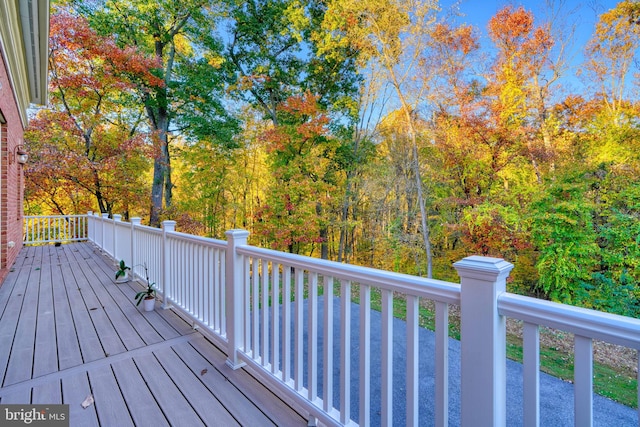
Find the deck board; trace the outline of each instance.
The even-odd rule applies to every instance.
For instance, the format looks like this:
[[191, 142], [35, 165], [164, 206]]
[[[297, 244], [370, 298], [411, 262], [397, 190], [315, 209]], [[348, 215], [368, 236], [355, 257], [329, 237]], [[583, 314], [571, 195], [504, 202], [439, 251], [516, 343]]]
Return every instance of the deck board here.
[[[93, 263], [91, 267], [94, 274], [100, 275], [101, 274], [106, 275], [113, 284], [111, 295], [118, 303], [121, 308], [126, 311], [133, 326], [144, 340], [147, 345], [162, 340], [168, 340], [191, 332], [191, 327], [183, 321], [177, 319], [172, 314], [168, 317], [163, 316], [163, 309], [149, 313], [142, 312], [136, 306], [132, 296], [143, 289], [143, 285], [136, 281], [132, 281], [116, 284], [113, 275], [116, 268], [115, 263], [109, 263], [104, 257], [100, 257], [96, 263]], [[157, 317], [163, 317], [165, 321], [152, 321]], [[121, 292], [115, 292], [116, 289]]]
[[[117, 332], [120, 339], [126, 350], [132, 350], [144, 346], [145, 343], [140, 336], [120, 307], [105, 287], [99, 286], [94, 288], [99, 305], [104, 309], [104, 313], [108, 318], [113, 327]], [[116, 285], [107, 282], [106, 286], [112, 287]], [[110, 289], [114, 294], [119, 291]], [[127, 300], [125, 307], [129, 305]]]
[[23, 389], [19, 390], [4, 394], [0, 396], [0, 404], [19, 404], [29, 402], [30, 404], [31, 398], [31, 390]]
[[162, 426], [169, 425], [161, 409], [146, 384], [133, 360], [128, 359], [117, 362], [112, 365], [115, 374], [123, 394], [126, 401], [135, 402], [131, 412], [132, 417], [137, 425], [143, 425]]
[[218, 425], [231, 426], [238, 425], [238, 422], [230, 415], [216, 398], [211, 395], [209, 390], [204, 386], [198, 377], [207, 375], [208, 371], [204, 373], [195, 373], [190, 370], [176, 354], [172, 349], [162, 349], [154, 353], [155, 356], [176, 386], [207, 426]]
[[[56, 246], [24, 247], [0, 290], [0, 403], [69, 404], [71, 426], [136, 426], [255, 425], [306, 425], [304, 411], [292, 404], [285, 403], [243, 370], [233, 371], [225, 364], [226, 355], [210, 341], [197, 331], [177, 312], [157, 306], [155, 311], [147, 313], [136, 307], [132, 296], [143, 287], [139, 282], [116, 284], [112, 276], [115, 264], [88, 242]], [[95, 401], [85, 409], [80, 405], [90, 394]]]
[[37, 308], [40, 274], [40, 267], [31, 272], [30, 278], [35, 279], [35, 281], [31, 281], [22, 294], [16, 294], [16, 297], [22, 296], [21, 301], [16, 298], [16, 303], [21, 305], [18, 307], [19, 313], [18, 319], [6, 373], [4, 380], [3, 385], [10, 385], [22, 381], [28, 380], [32, 377], [33, 365], [34, 342], [36, 330]]
[[76, 276], [76, 281], [81, 292], [84, 304], [88, 310], [89, 316], [96, 331], [102, 347], [106, 356], [123, 352], [127, 350], [123, 342], [114, 326], [111, 322], [95, 292], [92, 285], [101, 285], [101, 282], [94, 279], [93, 274], [86, 274], [90, 269], [86, 268], [81, 271], [85, 274]]
[[52, 381], [47, 383], [33, 387], [32, 392], [32, 399], [31, 403], [36, 404], [62, 404], [62, 394], [61, 385], [59, 381]]
[[172, 426], [180, 425], [189, 426], [193, 426], [204, 425], [203, 421], [193, 409], [188, 401], [180, 392], [169, 376], [164, 374], [164, 369], [152, 353], [133, 358], [137, 366], [159, 404], [163, 408], [164, 412]]
[[[259, 397], [265, 393], [269, 393], [269, 390], [262, 384], [256, 381], [252, 376], [242, 369], [238, 370], [234, 370], [223, 362], [217, 365], [218, 371], [228, 380], [233, 382], [237, 387], [242, 389], [244, 396], [251, 401], [259, 400]], [[279, 425], [296, 425], [297, 419], [296, 414], [291, 409], [289, 401], [286, 403], [278, 399], [271, 399], [260, 405], [260, 409], [269, 419], [282, 421], [277, 423]], [[190, 341], [191, 345], [202, 354], [210, 354], [208, 341], [199, 338]], [[298, 407], [297, 411], [302, 411]]]
[[69, 414], [74, 426], [84, 426], [91, 427], [100, 425], [98, 419], [95, 407], [93, 404], [83, 408], [81, 403], [91, 394], [91, 390], [86, 371], [69, 376], [62, 380], [63, 403], [69, 404]]
[[6, 278], [4, 285], [8, 290], [5, 292], [0, 293], [0, 317], [1, 317], [9, 301], [12, 290], [15, 287], [18, 276], [13, 275]]
[[[2, 292], [0, 293], [6, 301], [1, 317], [3, 320], [0, 324], [0, 351], [0, 387], [3, 384], [9, 359], [11, 354], [12, 343], [16, 330], [23, 299], [22, 296], [26, 289], [27, 279], [30, 275], [28, 270], [18, 276], [18, 280], [9, 280], [7, 284], [1, 288]], [[8, 278], [13, 278], [9, 275]]]
[[[53, 294], [55, 315], [57, 348], [59, 369], [63, 370], [75, 366], [82, 364], [83, 361], [78, 338], [75, 332], [75, 325], [73, 319], [71, 304], [66, 289], [66, 283], [59, 283], [53, 289]], [[73, 276], [71, 268], [69, 264], [61, 266], [59, 273], [63, 281], [70, 280]], [[75, 278], [72, 283], [75, 285]]]
[[[24, 259], [23, 266], [28, 267], [35, 265], [42, 265], [42, 258], [43, 250], [39, 248], [32, 247], [28, 247], [29, 252]], [[22, 258], [19, 256], [17, 262]]]
[[105, 286], [97, 289], [97, 295], [100, 300], [107, 309], [107, 314], [122, 337], [125, 345], [128, 350], [162, 341], [163, 339], [171, 339], [180, 335], [174, 330], [167, 331], [164, 337], [159, 334], [155, 329], [149, 327], [149, 323], [137, 307], [129, 292], [125, 295], [120, 288], [124, 284], [116, 284], [115, 279], [109, 275], [113, 273], [114, 269], [102, 269], [99, 264], [94, 263], [90, 267], [95, 275], [105, 277], [104, 282]]
[[89, 373], [89, 380], [91, 385], [95, 408], [101, 425], [108, 426], [118, 426], [125, 427], [134, 425], [130, 415], [129, 410], [122, 394], [113, 372], [111, 366], [105, 366], [92, 369]]
[[[73, 281], [70, 277], [65, 276], [64, 284], [71, 313], [75, 335], [79, 345], [82, 359], [84, 363], [90, 362], [105, 357], [105, 353], [97, 331], [94, 326], [83, 296], [83, 291], [81, 279], [85, 276], [77, 268], [72, 270]], [[84, 292], [90, 292], [87, 282], [84, 286]]]
[[54, 311], [52, 276], [52, 268], [59, 270], [59, 266], [48, 265], [41, 268], [40, 284], [37, 305], [38, 309], [33, 367], [33, 377], [41, 376], [58, 370], [58, 361], [56, 337], [56, 329]]
[[[238, 422], [242, 425], [256, 425], [265, 426], [274, 425], [272, 421], [256, 406], [247, 404], [245, 398], [238, 389], [225, 377], [220, 372], [212, 363], [216, 363], [220, 366], [224, 365], [224, 357], [221, 357], [217, 362], [208, 360], [199, 353], [190, 345], [186, 346], [174, 346], [173, 349], [182, 360], [185, 365], [193, 374], [198, 375], [203, 384], [213, 393], [217, 391], [217, 397], [222, 405], [231, 413], [235, 414]], [[202, 374], [203, 370], [207, 373]]]

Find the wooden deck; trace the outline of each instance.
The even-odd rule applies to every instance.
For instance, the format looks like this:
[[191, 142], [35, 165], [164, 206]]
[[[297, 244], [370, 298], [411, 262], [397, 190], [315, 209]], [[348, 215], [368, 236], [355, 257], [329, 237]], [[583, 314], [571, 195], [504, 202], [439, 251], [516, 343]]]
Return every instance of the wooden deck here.
[[[134, 305], [133, 296], [142, 286], [138, 283], [114, 284], [115, 265], [89, 243], [77, 243], [56, 247], [52, 245], [24, 248], [0, 290], [0, 404], [70, 404], [70, 426], [162, 426], [230, 426], [234, 425], [261, 426], [275, 425], [284, 426], [307, 425], [304, 413], [281, 400], [242, 369], [234, 371], [225, 365], [226, 355], [173, 311], [158, 308], [146, 314]], [[84, 410], [81, 404], [90, 395], [95, 402]]]

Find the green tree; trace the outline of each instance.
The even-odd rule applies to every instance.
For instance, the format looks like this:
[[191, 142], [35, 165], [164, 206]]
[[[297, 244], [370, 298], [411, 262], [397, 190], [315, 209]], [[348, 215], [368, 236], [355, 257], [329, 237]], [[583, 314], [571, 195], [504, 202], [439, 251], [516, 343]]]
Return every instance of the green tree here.
[[[341, 149], [341, 161], [333, 163], [345, 171], [354, 169], [353, 161], [361, 161], [358, 148], [360, 141], [352, 130], [357, 117], [357, 107], [353, 99], [356, 95], [360, 79], [356, 72], [354, 59], [356, 52], [349, 47], [336, 48], [329, 56], [319, 50], [318, 43], [324, 31], [321, 26], [326, 10], [324, 3], [316, 0], [283, 0], [275, 1], [254, 0], [245, 2], [229, 2], [229, 15], [231, 19], [226, 54], [235, 71], [235, 79], [229, 90], [238, 99], [249, 103], [278, 129], [280, 125], [295, 127], [285, 105], [291, 101], [310, 94], [333, 121], [332, 130], [341, 135], [340, 141], [346, 146]], [[321, 257], [328, 257], [329, 221], [323, 221], [320, 232]], [[329, 213], [320, 198], [315, 210], [316, 215], [325, 216]], [[299, 126], [305, 126], [305, 118], [298, 115]], [[358, 154], [347, 156], [349, 150]], [[281, 166], [272, 164], [276, 169]], [[291, 163], [297, 162], [292, 158]]]
[[278, 108], [292, 96], [300, 96], [310, 91], [325, 109], [335, 109], [339, 111], [351, 111], [355, 106], [351, 98], [357, 91], [358, 77], [354, 63], [355, 51], [344, 47], [333, 50], [331, 56], [319, 51], [318, 40], [323, 33], [321, 25], [326, 10], [323, 2], [315, 0], [252, 0], [239, 2], [231, 1], [228, 5], [230, 18], [229, 39], [224, 50], [233, 68], [236, 77], [230, 91], [241, 99], [248, 102], [260, 111], [275, 125], [279, 124]]
[[598, 266], [598, 258], [600, 254], [593, 222], [593, 204], [586, 196], [589, 183], [586, 174], [578, 170], [570, 173], [550, 185], [545, 194], [532, 207], [532, 231], [533, 241], [539, 251], [539, 256], [536, 266], [539, 273], [539, 285], [552, 300], [567, 303], [575, 303], [577, 293], [582, 283], [590, 280], [592, 274]]
[[384, 72], [398, 100], [405, 122], [405, 128], [413, 146], [412, 154], [414, 174], [416, 182], [415, 189], [420, 210], [421, 231], [427, 260], [427, 277], [432, 277], [432, 255], [426, 197], [424, 193], [417, 140], [416, 113], [419, 104], [428, 85], [428, 80], [418, 80], [413, 78], [436, 22], [435, 16], [436, 4], [431, 1], [418, 2], [404, 1], [368, 1], [337, 0], [328, 2], [328, 8], [323, 24], [325, 31], [321, 40], [321, 52], [330, 55], [332, 51], [347, 46], [360, 53], [358, 60], [361, 66], [379, 66]]
[[[336, 167], [335, 158], [338, 141], [330, 136], [328, 128], [329, 119], [321, 110], [317, 100], [310, 92], [303, 96], [290, 98], [287, 102], [279, 107], [280, 124], [266, 132], [264, 137], [268, 144], [267, 151], [271, 169], [275, 179], [275, 185], [266, 195], [266, 200], [256, 211], [255, 233], [261, 236], [275, 248], [296, 253], [311, 253], [315, 244], [324, 244], [327, 239], [328, 208], [335, 190], [336, 180]], [[321, 253], [322, 257], [327, 258], [327, 253]]]
[[138, 85], [137, 92], [145, 109], [150, 127], [155, 131], [156, 152], [151, 190], [150, 224], [158, 226], [162, 209], [171, 207], [173, 192], [170, 146], [173, 138], [179, 133], [200, 137], [206, 136], [227, 143], [235, 128], [234, 120], [230, 120], [222, 105], [224, 62], [219, 53], [220, 45], [213, 35], [219, 12], [219, 4], [193, 0], [177, 2], [167, 0], [119, 1], [107, 0], [97, 6], [79, 3], [77, 7], [88, 16], [93, 27], [103, 34], [113, 34], [121, 47], [135, 47], [157, 61], [156, 75], [165, 83], [160, 86]]

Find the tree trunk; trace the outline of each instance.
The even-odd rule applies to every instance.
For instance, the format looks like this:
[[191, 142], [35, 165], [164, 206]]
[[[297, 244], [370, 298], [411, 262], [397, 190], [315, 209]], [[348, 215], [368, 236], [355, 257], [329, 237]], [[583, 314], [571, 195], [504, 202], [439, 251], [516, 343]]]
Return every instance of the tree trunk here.
[[164, 182], [165, 188], [165, 207], [167, 208], [171, 207], [172, 203], [172, 192], [173, 188], [172, 177], [171, 162], [170, 158], [169, 145], [168, 140], [164, 147], [165, 149], [163, 155], [165, 163], [165, 178]]
[[427, 215], [425, 198], [423, 192], [423, 187], [420, 170], [417, 143], [417, 137], [413, 120], [411, 116], [413, 111], [406, 99], [402, 90], [396, 74], [392, 66], [387, 68], [401, 104], [402, 110], [405, 116], [412, 144], [413, 160], [413, 166], [416, 183], [417, 198], [421, 214], [421, 226], [427, 260], [427, 277], [432, 279], [432, 250], [430, 240], [430, 232]]
[[158, 107], [156, 111], [153, 111], [153, 107], [149, 106], [147, 111], [158, 135], [160, 155], [154, 161], [154, 168], [151, 195], [150, 225], [154, 227], [160, 227], [160, 217], [163, 207], [163, 195], [164, 197], [164, 208], [170, 208], [172, 200], [172, 186], [170, 171], [170, 162], [168, 140], [168, 133], [169, 121], [168, 112], [166, 108], [166, 88], [160, 88], [158, 92]]
[[161, 157], [154, 159], [154, 167], [151, 194], [151, 204], [149, 225], [159, 227], [160, 223], [160, 213], [162, 209], [162, 204], [164, 184], [164, 177], [163, 162]]
[[415, 173], [417, 188], [417, 195], [421, 213], [421, 225], [427, 259], [427, 278], [432, 278], [432, 250], [430, 240], [430, 230], [427, 219], [426, 205], [422, 189], [422, 185], [421, 174], [419, 168], [417, 144], [414, 137], [413, 152]]
[[339, 262], [343, 262], [344, 255], [347, 249], [348, 218], [349, 214], [350, 206], [352, 202], [352, 197], [351, 190], [354, 171], [348, 170], [346, 175], [345, 194], [341, 211], [341, 216], [340, 218], [341, 222], [339, 238], [339, 245], [337, 261]]
[[319, 229], [319, 233], [321, 240], [322, 238], [321, 245], [321, 259], [328, 259], [328, 230], [326, 224], [322, 224], [323, 208], [321, 203], [317, 201], [316, 206], [316, 212], [317, 216], [321, 223]]
[[[163, 194], [166, 208], [170, 208], [172, 201], [172, 184], [171, 177], [168, 134], [170, 122], [169, 116], [168, 87], [171, 80], [175, 49], [171, 43], [166, 63], [164, 74], [165, 86], [156, 88], [155, 93], [156, 97], [154, 109], [149, 95], [146, 96], [146, 110], [150, 123], [158, 135], [160, 156], [154, 160], [154, 169], [151, 193], [150, 226], [160, 227], [160, 216], [163, 206]], [[155, 44], [155, 53], [160, 62], [164, 63], [164, 49], [167, 45], [158, 39]], [[177, 26], [173, 36], [186, 21], [187, 19]]]
[[403, 98], [401, 98], [410, 133], [410, 137], [412, 142], [413, 166], [416, 183], [417, 198], [421, 214], [421, 224], [422, 234], [424, 242], [427, 260], [427, 278], [432, 278], [432, 250], [430, 240], [430, 230], [427, 215], [425, 198], [423, 192], [423, 187], [419, 163], [417, 140], [416, 134], [411, 117], [411, 114]]

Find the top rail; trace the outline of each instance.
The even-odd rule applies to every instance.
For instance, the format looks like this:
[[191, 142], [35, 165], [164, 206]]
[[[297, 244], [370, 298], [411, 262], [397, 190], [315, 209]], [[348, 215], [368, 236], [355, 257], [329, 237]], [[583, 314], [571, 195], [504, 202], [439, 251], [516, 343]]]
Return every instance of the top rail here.
[[226, 249], [227, 245], [226, 241], [222, 240], [199, 236], [189, 234], [175, 231], [167, 232], [167, 236], [176, 240], [186, 242], [205, 245], [206, 246], [216, 247], [220, 249]]
[[498, 299], [498, 307], [499, 313], [505, 316], [530, 323], [553, 328], [572, 333], [587, 338], [591, 338], [640, 350], [640, 320], [628, 317], [538, 299], [504, 292]]
[[265, 259], [293, 267], [345, 280], [349, 280], [358, 283], [364, 283], [403, 294], [425, 298], [450, 304], [460, 304], [460, 285], [448, 282], [370, 268], [293, 254], [285, 253], [273, 250], [248, 246], [239, 246], [237, 252], [242, 255]]

